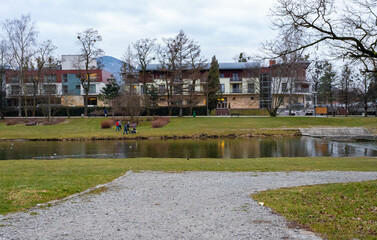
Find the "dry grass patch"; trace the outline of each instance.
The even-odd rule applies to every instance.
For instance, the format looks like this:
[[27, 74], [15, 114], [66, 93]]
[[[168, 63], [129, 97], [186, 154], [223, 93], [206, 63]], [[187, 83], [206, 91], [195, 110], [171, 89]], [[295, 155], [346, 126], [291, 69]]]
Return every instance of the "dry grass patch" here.
[[13, 204], [22, 205], [24, 205], [30, 202], [31, 201], [40, 201], [44, 198], [43, 194], [49, 192], [46, 190], [24, 189], [19, 189], [21, 190], [16, 190], [10, 191], [7, 198], [8, 200], [13, 202]]

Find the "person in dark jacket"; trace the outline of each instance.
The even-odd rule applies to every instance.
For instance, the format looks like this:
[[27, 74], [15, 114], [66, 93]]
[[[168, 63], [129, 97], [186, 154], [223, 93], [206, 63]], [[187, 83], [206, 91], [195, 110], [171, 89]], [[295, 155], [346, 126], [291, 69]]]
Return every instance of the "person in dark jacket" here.
[[125, 122], [124, 127], [123, 136], [125, 132], [128, 136], [129, 126], [129, 122], [127, 122], [127, 125]]

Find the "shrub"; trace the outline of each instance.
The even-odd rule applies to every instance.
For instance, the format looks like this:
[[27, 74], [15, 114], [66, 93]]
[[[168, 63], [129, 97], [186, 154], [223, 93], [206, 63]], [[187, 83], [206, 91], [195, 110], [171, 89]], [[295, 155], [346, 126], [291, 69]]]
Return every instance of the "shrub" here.
[[170, 122], [170, 119], [166, 117], [158, 117], [153, 121], [151, 122], [152, 128], [160, 128], [166, 125]]
[[6, 125], [14, 125], [19, 124], [24, 120], [18, 119], [7, 119], [6, 121]]
[[109, 120], [102, 121], [101, 124], [101, 128], [104, 128], [102, 129], [106, 128], [110, 128], [115, 124], [113, 120], [109, 119]]
[[59, 124], [65, 121], [65, 119], [63, 118], [52, 118], [54, 119], [50, 119], [50, 122], [46, 121], [48, 120], [46, 118], [43, 122], [43, 125], [50, 125]]

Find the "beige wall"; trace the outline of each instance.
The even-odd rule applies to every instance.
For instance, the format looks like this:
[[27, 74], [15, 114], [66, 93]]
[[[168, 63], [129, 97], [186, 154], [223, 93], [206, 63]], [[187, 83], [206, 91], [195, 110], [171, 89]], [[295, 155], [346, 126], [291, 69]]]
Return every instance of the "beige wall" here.
[[84, 100], [83, 96], [79, 96], [75, 95], [77, 96], [62, 96], [61, 100], [61, 104], [65, 106], [69, 105], [72, 106], [70, 105], [80, 106], [84, 106]]
[[228, 95], [223, 97], [227, 97], [228, 107], [230, 106], [230, 109], [255, 109], [259, 108], [259, 96], [257, 95], [246, 95], [248, 96], [242, 95]]

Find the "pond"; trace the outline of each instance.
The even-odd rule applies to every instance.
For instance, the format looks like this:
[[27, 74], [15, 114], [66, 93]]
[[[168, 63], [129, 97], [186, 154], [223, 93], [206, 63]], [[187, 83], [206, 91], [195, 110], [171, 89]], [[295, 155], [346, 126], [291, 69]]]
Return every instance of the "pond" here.
[[229, 139], [216, 139], [200, 140], [196, 139], [184, 140], [119, 140], [97, 141], [57, 141], [53, 142], [47, 141], [4, 141], [0, 142], [0, 160], [17, 159], [49, 159], [72, 158], [132, 158], [143, 157], [176, 158], [244, 158], [267, 157], [304, 157], [327, 156], [339, 157], [348, 156], [377, 156], [377, 142], [369, 142], [365, 143], [355, 142], [351, 143], [330, 141], [307, 137], [285, 137], [283, 138], [251, 138]]

